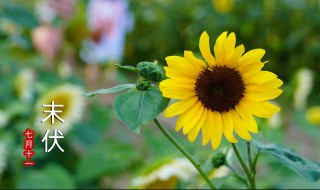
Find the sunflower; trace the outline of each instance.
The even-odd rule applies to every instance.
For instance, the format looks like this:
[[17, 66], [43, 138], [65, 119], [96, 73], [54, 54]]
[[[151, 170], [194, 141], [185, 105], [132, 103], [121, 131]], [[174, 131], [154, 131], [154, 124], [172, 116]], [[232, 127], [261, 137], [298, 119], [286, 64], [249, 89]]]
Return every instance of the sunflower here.
[[173, 159], [169, 159], [159, 163], [155, 166], [150, 166], [144, 174], [137, 177], [132, 180], [130, 184], [131, 188], [140, 189], [172, 189], [177, 187], [178, 181], [187, 181], [195, 175], [197, 170], [188, 159], [184, 158], [175, 158]]
[[211, 54], [208, 34], [204, 31], [200, 38], [199, 46], [202, 55], [205, 61], [195, 57], [191, 51], [184, 51], [184, 57], [176, 56], [170, 56], [165, 58], [168, 65], [165, 69], [168, 79], [162, 81], [159, 85], [160, 89], [165, 97], [178, 100], [166, 109], [164, 113], [165, 117], [179, 116], [176, 122], [176, 132], [183, 128], [183, 133], [188, 135], [189, 141], [193, 142], [199, 134], [200, 129], [202, 129], [202, 142], [204, 146], [211, 140], [212, 149], [216, 149], [219, 145], [223, 134], [228, 141], [232, 143], [237, 143], [238, 141], [234, 135], [234, 131], [239, 137], [248, 141], [252, 139], [250, 132], [257, 133], [258, 129], [254, 116], [265, 118], [269, 118], [281, 109], [268, 101], [277, 97], [283, 92], [279, 88], [283, 83], [274, 73], [261, 70], [266, 62], [260, 62], [265, 53], [264, 49], [255, 49], [243, 54], [245, 50], [243, 44], [235, 47], [236, 37], [233, 32], [227, 36], [227, 32], [223, 32], [217, 39], [214, 48], [215, 57]]
[[[49, 130], [59, 130], [63, 132], [67, 132], [74, 123], [81, 119], [85, 103], [82, 89], [78, 86], [73, 85], [69, 84], [64, 84], [46, 92], [38, 101], [36, 105], [36, 110], [37, 114], [36, 119], [36, 126], [39, 131], [44, 132], [48, 129]], [[45, 120], [49, 115], [51, 113], [44, 113], [44, 109], [49, 111], [52, 109], [49, 107], [43, 107], [43, 105], [51, 105], [53, 100], [55, 105], [63, 105], [63, 107], [55, 107], [54, 109], [58, 111], [63, 111], [60, 113], [56, 111], [56, 115], [64, 122], [59, 121], [58, 117], [54, 117], [54, 122], [51, 121], [51, 117]]]

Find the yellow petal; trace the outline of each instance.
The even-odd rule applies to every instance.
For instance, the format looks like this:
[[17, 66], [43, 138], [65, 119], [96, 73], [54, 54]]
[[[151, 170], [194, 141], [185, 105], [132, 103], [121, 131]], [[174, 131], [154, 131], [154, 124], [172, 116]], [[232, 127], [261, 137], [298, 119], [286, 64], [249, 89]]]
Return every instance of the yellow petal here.
[[212, 149], [215, 150], [219, 145], [221, 141], [222, 137], [223, 130], [221, 114], [218, 112], [211, 112], [210, 117], [210, 124], [212, 121], [213, 125], [213, 130], [211, 136], [212, 134], [211, 141]]
[[281, 89], [263, 88], [263, 86], [250, 86], [246, 87], [245, 95], [246, 99], [250, 100], [259, 101], [264, 101], [274, 99], [278, 97], [282, 92], [282, 90]]
[[260, 71], [258, 72], [254, 75], [253, 75], [246, 77], [242, 77], [242, 80], [243, 78], [245, 84], [261, 84], [272, 80], [276, 78], [277, 78], [277, 74], [276, 76], [274, 73], [267, 71]]
[[229, 112], [224, 112], [220, 115], [222, 116], [223, 132], [226, 138], [229, 142], [234, 143], [238, 142], [238, 140], [234, 137], [233, 132], [233, 125], [234, 125], [232, 117], [231, 117]]
[[[160, 81], [159, 87], [164, 97], [170, 98], [172, 99], [176, 99], [178, 100], [190, 98], [195, 96], [194, 90], [191, 88], [187, 88], [179, 86], [167, 86], [165, 85], [169, 85], [163, 81], [161, 83]], [[166, 79], [169, 80], [171, 79]]]
[[257, 73], [257, 72], [261, 71], [261, 70], [264, 66], [265, 62], [263, 63], [259, 61], [251, 64], [249, 64], [247, 65], [240, 68], [239, 69], [240, 73], [241, 72], [242, 77], [246, 78]]
[[161, 86], [168, 88], [183, 88], [193, 90], [195, 86], [194, 84], [187, 84], [179, 83], [171, 79], [167, 79], [162, 81], [161, 81], [159, 85], [161, 84]]
[[240, 59], [240, 64], [239, 66], [240, 68], [245, 66], [249, 64], [255, 63], [261, 60], [261, 59], [264, 55], [265, 54], [265, 50], [261, 49], [255, 49], [251, 50], [244, 54]]
[[182, 114], [183, 113], [190, 109], [195, 104], [198, 99], [195, 97], [188, 99], [177, 102], [174, 103], [169, 106], [168, 107], [164, 112], [164, 117], [171, 117]]
[[239, 114], [246, 125], [245, 125], [250, 132], [257, 133], [258, 131], [258, 127], [256, 122], [252, 114], [249, 109], [246, 108], [246, 105], [245, 107], [241, 101], [236, 107], [236, 112]]
[[283, 81], [277, 78], [275, 79], [274, 79], [270, 81], [263, 83], [260, 85], [266, 88], [279, 88], [281, 85], [282, 87]]
[[185, 75], [190, 77], [195, 78], [200, 71], [196, 72], [195, 67], [191, 66], [185, 59], [185, 58], [178, 56], [169, 56], [165, 59], [168, 65], [168, 66], [173, 68], [177, 71]]
[[234, 50], [233, 53], [233, 54], [230, 58], [228, 62], [230, 63], [228, 64], [231, 68], [232, 67], [236, 68], [237, 66], [238, 64], [239, 66], [239, 61], [241, 57], [245, 50], [244, 46], [242, 45], [237, 46]]
[[259, 117], [264, 118], [270, 118], [271, 116], [281, 110], [280, 109], [278, 106], [276, 106], [266, 101], [260, 102], [248, 101], [247, 100], [245, 104], [248, 105], [249, 108], [253, 114]]
[[190, 142], [194, 142], [196, 138], [197, 137], [200, 130], [203, 125], [205, 120], [206, 120], [207, 116], [207, 109], [204, 109], [202, 114], [199, 120], [191, 130], [192, 131], [188, 132], [188, 138]]
[[200, 69], [203, 69], [207, 67], [206, 63], [200, 59], [196, 58], [193, 54], [192, 51], [184, 51], [184, 56], [187, 61], [198, 69], [199, 69], [199, 66], [201, 67]]
[[[162, 92], [163, 96], [169, 98], [179, 100], [187, 99], [195, 96], [194, 92], [188, 91], [186, 91], [180, 88], [173, 89], [167, 88], [160, 88], [161, 92]], [[181, 91], [182, 90], [184, 91]]]
[[214, 47], [214, 51], [216, 59], [216, 64], [218, 65], [222, 65], [224, 62], [225, 56], [224, 51], [225, 53], [225, 41], [227, 36], [227, 32], [223, 32], [217, 39]]
[[199, 113], [199, 112], [202, 107], [203, 110], [201, 103], [197, 103], [192, 107], [191, 108], [191, 109], [186, 111], [186, 112], [180, 115], [177, 120], [175, 130], [178, 131], [193, 118], [195, 113]]
[[[224, 52], [226, 61], [230, 61], [229, 60], [232, 56], [234, 52], [236, 41], [236, 37], [234, 33], [232, 33], [234, 32], [230, 33], [226, 39], [225, 43]], [[227, 64], [227, 62], [224, 63]]]
[[208, 32], [203, 32], [200, 37], [199, 48], [201, 52], [202, 55], [206, 61], [209, 65], [211, 67], [215, 65], [215, 60], [212, 54], [211, 53], [210, 48], [209, 37], [207, 33]]
[[204, 122], [202, 129], [202, 144], [203, 146], [207, 144], [210, 141], [212, 133], [213, 133], [213, 118], [212, 120], [213, 113], [209, 110], [207, 110], [207, 116], [205, 121]]
[[196, 79], [195, 77], [191, 77], [184, 74], [171, 67], [164, 67], [164, 69], [166, 72], [166, 76], [177, 82], [185, 84], [195, 84]]
[[236, 133], [243, 139], [247, 140], [251, 140], [252, 138], [246, 127], [246, 124], [244, 122], [234, 110], [229, 110], [230, 114], [233, 119], [234, 123], [234, 128]]
[[203, 113], [205, 109], [203, 106], [201, 106], [198, 112], [194, 112], [192, 115], [192, 119], [187, 123], [186, 122], [183, 128], [183, 133], [184, 135], [190, 132], [194, 127], [199, 121], [202, 116]]

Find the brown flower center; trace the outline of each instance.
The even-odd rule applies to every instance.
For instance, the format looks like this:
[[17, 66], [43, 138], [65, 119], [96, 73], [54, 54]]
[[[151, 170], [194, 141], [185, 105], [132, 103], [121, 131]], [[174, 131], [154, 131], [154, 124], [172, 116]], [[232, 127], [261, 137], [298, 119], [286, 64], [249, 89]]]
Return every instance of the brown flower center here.
[[216, 66], [211, 69], [206, 69], [201, 72], [196, 79], [195, 88], [196, 95], [201, 102], [204, 107], [212, 111], [225, 112], [231, 109], [235, 109], [235, 107], [240, 101], [244, 97], [245, 87], [242, 77], [239, 71], [233, 68], [229, 68], [225, 66]]

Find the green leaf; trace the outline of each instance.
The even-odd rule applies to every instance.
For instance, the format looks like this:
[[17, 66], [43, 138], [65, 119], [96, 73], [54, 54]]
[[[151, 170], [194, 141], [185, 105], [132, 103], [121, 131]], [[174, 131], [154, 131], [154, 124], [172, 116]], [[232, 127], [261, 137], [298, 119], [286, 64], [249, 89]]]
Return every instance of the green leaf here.
[[50, 164], [45, 167], [45, 168], [40, 170], [32, 169], [28, 171], [22, 176], [20, 178], [18, 182], [18, 188], [27, 189], [70, 189], [75, 188], [75, 184], [70, 174], [62, 167], [56, 164]]
[[11, 5], [5, 5], [1, 11], [0, 18], [4, 18], [9, 20], [18, 25], [22, 27], [30, 29], [35, 27], [39, 25], [38, 21], [34, 14], [32, 12], [25, 8], [21, 6]]
[[169, 102], [169, 99], [163, 97], [159, 90], [152, 89], [147, 91], [134, 91], [117, 96], [114, 102], [114, 107], [118, 116], [127, 126], [131, 130], [136, 133], [140, 133], [140, 127], [156, 118], [167, 106]]
[[141, 158], [139, 152], [130, 144], [120, 144], [114, 141], [110, 140], [111, 141], [104, 142], [93, 146], [86, 154], [82, 156], [77, 167], [77, 179], [80, 181], [86, 181], [98, 178], [99, 176], [106, 175], [111, 175], [124, 172], [124, 170], [128, 170]]
[[317, 162], [311, 161], [296, 153], [280, 145], [274, 144], [263, 144], [256, 141], [253, 141], [254, 144], [258, 151], [259, 152], [266, 153], [271, 155], [279, 160], [279, 161], [290, 169], [302, 176], [306, 179], [314, 182], [320, 179], [320, 164]]
[[91, 97], [98, 94], [106, 94], [115, 93], [130, 89], [135, 87], [135, 84], [124, 84], [116, 86], [106, 89], [101, 89], [90, 92], [85, 94], [85, 96]]
[[118, 64], [112, 64], [120, 68], [131, 71], [138, 72], [138, 69], [136, 67], [130, 66], [125, 66]]

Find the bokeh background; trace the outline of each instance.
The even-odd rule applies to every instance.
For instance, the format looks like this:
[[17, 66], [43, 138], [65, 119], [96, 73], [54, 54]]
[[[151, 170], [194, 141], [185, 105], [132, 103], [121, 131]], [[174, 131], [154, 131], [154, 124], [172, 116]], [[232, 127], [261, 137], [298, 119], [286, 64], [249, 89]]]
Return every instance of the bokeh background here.
[[[205, 188], [204, 182], [185, 161], [182, 156], [159, 131], [153, 124], [143, 126], [139, 135], [132, 132], [117, 118], [112, 106], [115, 95], [106, 95], [87, 98], [82, 94], [96, 89], [107, 88], [118, 84], [133, 83], [137, 80], [136, 74], [116, 68], [113, 63], [133, 66], [142, 61], [158, 60], [159, 64], [165, 65], [165, 57], [171, 55], [182, 55], [184, 50], [190, 50], [200, 55], [198, 47], [199, 36], [203, 31], [207, 31], [212, 45], [218, 35], [225, 31], [235, 32], [237, 39], [237, 45], [244, 44], [246, 49], [262, 48], [267, 51], [263, 60], [269, 61], [264, 68], [277, 74], [284, 82], [282, 95], [274, 102], [281, 106], [281, 112], [270, 119], [258, 119], [260, 133], [254, 137], [263, 142], [282, 144], [312, 160], [320, 160], [320, 65], [320, 0], [202, 0], [193, 1], [185, 0], [134, 0], [130, 1], [114, 0], [37, 0], [32, 1], [18, 0], [0, 0], [0, 188], [143, 188], [147, 187], [170, 188], [180, 187], [191, 188]], [[210, 175], [222, 188], [238, 188], [245, 187], [227, 170], [213, 170], [211, 159], [218, 152], [227, 152], [229, 147], [225, 141], [216, 152], [209, 146], [202, 147], [200, 138], [190, 144], [182, 134], [173, 132], [175, 119], [159, 118], [178, 140], [202, 163], [206, 171], [212, 171]], [[258, 163], [258, 188], [320, 188], [320, 182], [313, 183], [306, 181], [269, 156], [262, 156]], [[50, 103], [52, 99], [65, 105], [63, 119], [67, 122], [57, 128], [63, 132], [64, 139], [58, 141], [65, 151], [61, 152], [56, 148], [48, 153], [44, 153], [44, 144], [40, 141], [43, 137], [45, 129], [54, 129], [49, 124], [41, 126], [41, 101]], [[27, 127], [36, 131], [34, 154], [32, 158], [37, 164], [33, 167], [25, 167], [22, 163], [25, 159], [23, 153], [24, 131]], [[235, 167], [239, 167], [237, 161], [231, 156]], [[240, 142], [240, 148], [245, 143]]]

